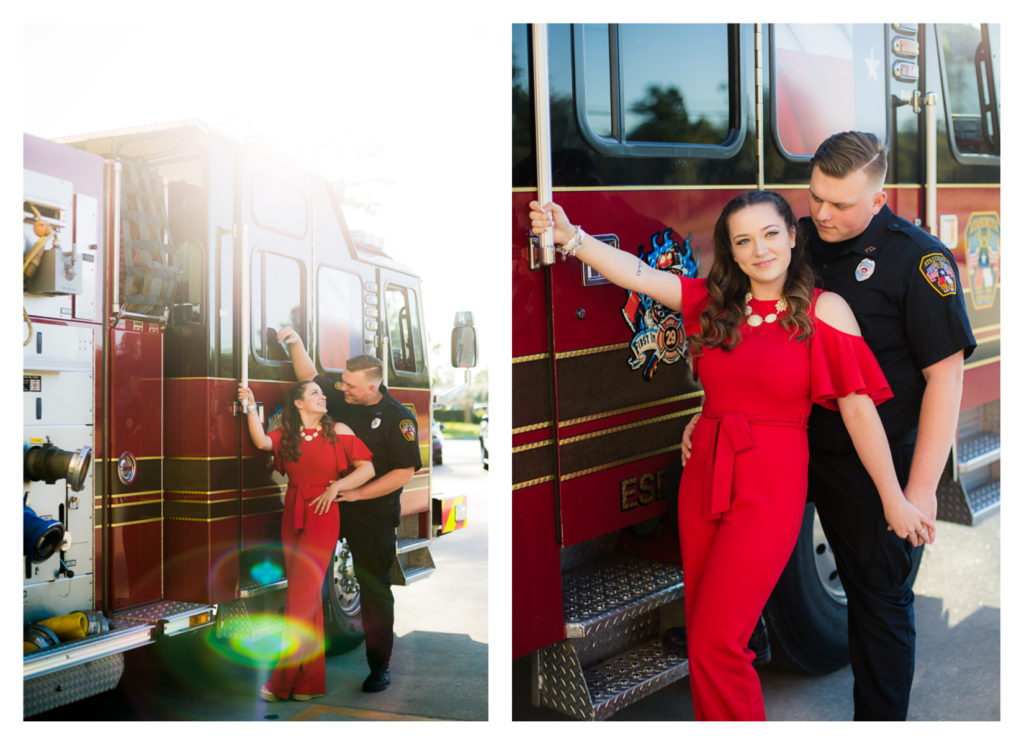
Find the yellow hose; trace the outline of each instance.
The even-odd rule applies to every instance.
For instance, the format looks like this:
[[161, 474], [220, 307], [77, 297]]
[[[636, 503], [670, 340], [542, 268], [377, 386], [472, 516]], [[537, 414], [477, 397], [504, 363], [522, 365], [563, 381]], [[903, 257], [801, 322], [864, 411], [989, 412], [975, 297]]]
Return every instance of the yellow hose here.
[[39, 621], [38, 624], [52, 630], [61, 641], [66, 641], [83, 638], [87, 635], [88, 627], [88, 619], [84, 613], [79, 611]]

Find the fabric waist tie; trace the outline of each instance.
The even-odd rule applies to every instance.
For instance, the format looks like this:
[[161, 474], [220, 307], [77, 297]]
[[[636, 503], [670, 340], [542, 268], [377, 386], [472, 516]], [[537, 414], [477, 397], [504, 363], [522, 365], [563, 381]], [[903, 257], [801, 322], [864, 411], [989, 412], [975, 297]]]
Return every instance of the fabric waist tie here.
[[807, 416], [796, 419], [761, 416], [746, 416], [739, 412], [714, 413], [703, 411], [700, 419], [710, 421], [715, 428], [714, 441], [713, 464], [706, 478], [710, 478], [710, 484], [705, 483], [705, 492], [709, 497], [704, 506], [705, 519], [717, 519], [730, 508], [735, 459], [736, 454], [752, 448], [754, 444], [750, 424], [787, 427], [807, 430]]
[[332, 482], [329, 480], [316, 482], [303, 482], [289, 481], [289, 488], [294, 489], [296, 496], [294, 506], [294, 530], [302, 530], [304, 526], [304, 520], [306, 508], [310, 502], [316, 499]]

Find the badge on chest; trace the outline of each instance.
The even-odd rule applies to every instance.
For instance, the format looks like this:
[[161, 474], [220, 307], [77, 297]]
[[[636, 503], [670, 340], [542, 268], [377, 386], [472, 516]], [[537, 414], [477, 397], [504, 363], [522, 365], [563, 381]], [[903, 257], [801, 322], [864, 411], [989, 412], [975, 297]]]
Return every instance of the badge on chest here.
[[875, 264], [874, 260], [865, 257], [857, 266], [855, 270], [855, 277], [858, 282], [864, 281], [871, 277], [875, 269]]

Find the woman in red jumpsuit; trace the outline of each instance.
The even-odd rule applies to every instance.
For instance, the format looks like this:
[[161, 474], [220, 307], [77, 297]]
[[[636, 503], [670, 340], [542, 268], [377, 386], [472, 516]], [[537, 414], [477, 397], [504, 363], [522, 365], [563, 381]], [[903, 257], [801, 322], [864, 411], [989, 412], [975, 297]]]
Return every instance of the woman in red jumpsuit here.
[[736, 197], [724, 209], [714, 230], [715, 259], [707, 279], [685, 278], [651, 268], [637, 258], [594, 239], [570, 224], [559, 205], [530, 203], [534, 233], [553, 227], [560, 249], [591, 265], [614, 284], [646, 294], [669, 309], [681, 311], [695, 370], [704, 388], [705, 404], [693, 436], [692, 454], [680, 484], [679, 513], [691, 688], [697, 720], [764, 720], [765, 714], [760, 685], [747, 644], [763, 608], [795, 545], [806, 501], [808, 450], [806, 423], [813, 402], [840, 410], [860, 457], [881, 493], [889, 526], [903, 538], [934, 524], [903, 497], [875, 405], [893, 396], [880, 369], [861, 337], [851, 310], [840, 296], [816, 290], [790, 204], [776, 192], [754, 191]]
[[[250, 389], [239, 385], [239, 400], [248, 404], [249, 431], [255, 445], [262, 450], [273, 450], [277, 469], [286, 474], [289, 480], [282, 519], [282, 541], [288, 582], [281, 653], [270, 677], [260, 691], [260, 696], [269, 702], [290, 698], [301, 701], [324, 695], [326, 689], [321, 590], [329, 563], [338, 539], [340, 511], [333, 505], [341, 491], [354, 489], [374, 477], [372, 454], [347, 425], [333, 422], [326, 412], [326, 398], [316, 382], [306, 381], [293, 386], [286, 395], [281, 428], [265, 435]], [[354, 471], [343, 477], [338, 477], [354, 466]]]

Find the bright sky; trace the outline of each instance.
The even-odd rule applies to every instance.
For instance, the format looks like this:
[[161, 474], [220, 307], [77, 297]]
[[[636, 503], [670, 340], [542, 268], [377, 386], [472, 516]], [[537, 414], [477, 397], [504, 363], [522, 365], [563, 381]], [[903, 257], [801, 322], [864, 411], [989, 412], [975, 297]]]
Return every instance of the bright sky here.
[[[507, 190], [507, 94], [497, 98], [498, 69], [507, 71], [507, 57], [492, 52], [508, 36], [507, 23], [471, 36], [448, 26], [436, 11], [403, 12], [404, 24], [387, 23], [396, 11], [317, 12], [318, 3], [296, 2], [277, 6], [272, 21], [262, 20], [258, 11], [235, 16], [190, 2], [175, 4], [173, 17], [154, 17], [153, 10], [110, 13], [106, 17], [119, 20], [99, 23], [78, 13], [49, 12], [46, 20], [27, 19], [24, 29], [25, 132], [50, 137], [194, 118], [237, 140], [253, 139], [311, 171], [345, 185], [345, 212], [350, 228], [381, 235], [389, 252], [423, 276], [427, 327], [447, 360], [450, 329], [456, 311], [471, 310], [478, 327], [484, 364], [506, 316], [507, 302], [495, 302], [494, 265], [506, 266], [507, 213], [499, 199]], [[484, 182], [495, 199], [482, 202]], [[375, 205], [372, 213], [359, 206]]]

